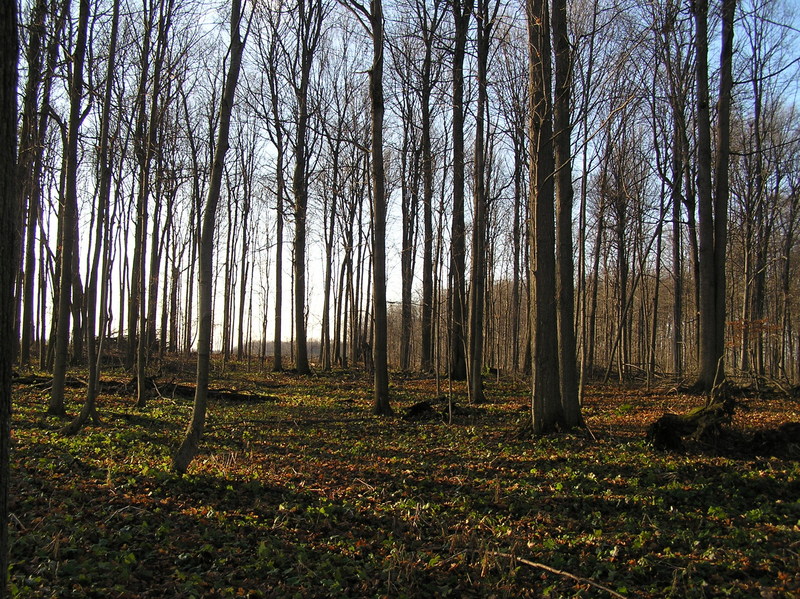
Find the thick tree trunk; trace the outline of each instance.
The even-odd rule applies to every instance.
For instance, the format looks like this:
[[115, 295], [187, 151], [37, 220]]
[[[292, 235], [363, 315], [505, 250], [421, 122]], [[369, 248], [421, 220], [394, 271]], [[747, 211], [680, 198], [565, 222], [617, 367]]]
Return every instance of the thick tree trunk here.
[[574, 275], [572, 229], [573, 194], [572, 177], [570, 103], [572, 90], [571, 53], [567, 27], [567, 11], [566, 0], [554, 0], [552, 20], [555, 55], [555, 93], [553, 106], [557, 233], [556, 254], [556, 278], [559, 367], [561, 402], [566, 426], [570, 428], [583, 425], [578, 392], [578, 378], [574, 315]]
[[373, 63], [370, 72], [371, 123], [372, 138], [371, 145], [372, 179], [373, 192], [372, 203], [373, 227], [372, 233], [373, 297], [374, 322], [373, 353], [374, 382], [373, 399], [373, 413], [377, 415], [391, 415], [393, 411], [389, 402], [389, 384], [387, 346], [388, 342], [387, 328], [386, 279], [386, 257], [385, 252], [386, 218], [385, 180], [383, 149], [384, 93], [383, 88], [384, 40], [384, 30], [382, 0], [371, 0], [370, 20], [373, 44]]
[[473, 196], [473, 215], [470, 290], [470, 313], [468, 369], [470, 399], [471, 403], [481, 403], [485, 400], [482, 381], [484, 338], [484, 313], [486, 297], [486, 277], [487, 261], [486, 240], [488, 209], [488, 194], [486, 180], [486, 160], [485, 133], [488, 96], [487, 69], [493, 17], [490, 13], [489, 0], [478, 0], [476, 17], [478, 29], [477, 54], [477, 83], [478, 89], [475, 136], [473, 179], [474, 183]]
[[467, 309], [466, 290], [466, 246], [464, 210], [465, 164], [464, 141], [464, 78], [463, 71], [470, 16], [472, 12], [473, 0], [453, 0], [452, 5], [455, 24], [452, 74], [453, 78], [452, 89], [453, 108], [452, 112], [453, 142], [453, 198], [451, 240], [451, 250], [449, 270], [450, 290], [449, 296], [450, 314], [450, 377], [454, 380], [465, 380], [467, 375], [466, 362], [466, 338], [465, 334]]
[[714, 255], [714, 217], [711, 172], [712, 161], [709, 87], [708, 78], [708, 0], [697, 0], [693, 5], [695, 21], [696, 83], [697, 105], [697, 171], [699, 270], [699, 370], [698, 385], [708, 392], [713, 386], [718, 374], [718, 367], [721, 363], [716, 351], [716, 335]]
[[[17, 174], [16, 170], [17, 148], [17, 63], [18, 59], [17, 4], [12, 0], [3, 0], [0, 4], [0, 96], [0, 264], [7, 265], [15, 264], [15, 238], [18, 215]], [[15, 268], [0, 268], [0, 419], [0, 599], [6, 597], [9, 562], [9, 536], [8, 532], [11, 434], [13, 342], [15, 308], [14, 293]]]
[[530, 181], [531, 189], [531, 220], [533, 224], [531, 247], [533, 285], [531, 303], [533, 388], [532, 395], [532, 423], [534, 435], [552, 432], [563, 426], [564, 416], [560, 395], [555, 259], [554, 157], [552, 138], [550, 21], [547, 1], [542, 0], [527, 0], [530, 61], [530, 119], [531, 167]]
[[697, 177], [700, 290], [699, 309], [700, 337], [699, 342], [700, 370], [697, 384], [707, 392], [725, 379], [724, 342], [726, 308], [725, 286], [728, 200], [729, 190], [728, 176], [730, 147], [730, 109], [733, 80], [732, 72], [733, 34], [736, 0], [723, 0], [722, 11], [723, 20], [720, 56], [720, 85], [717, 112], [717, 143], [714, 166], [714, 181], [716, 188], [712, 191], [711, 167], [712, 163], [709, 90], [708, 85], [708, 0], [698, 0], [693, 6], [696, 27], [695, 38], [696, 57], [698, 173]]

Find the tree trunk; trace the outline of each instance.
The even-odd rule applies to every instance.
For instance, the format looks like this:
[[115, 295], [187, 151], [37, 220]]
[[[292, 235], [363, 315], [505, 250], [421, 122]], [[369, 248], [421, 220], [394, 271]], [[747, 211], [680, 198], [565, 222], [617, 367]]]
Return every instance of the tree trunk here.
[[[400, 343], [400, 369], [407, 372], [411, 369], [413, 316], [412, 296], [415, 261], [417, 230], [418, 196], [416, 188], [417, 180], [416, 160], [414, 160], [413, 143], [410, 139], [413, 129], [411, 121], [411, 109], [407, 108], [404, 112], [403, 135], [403, 147], [401, 155], [401, 178], [402, 243], [401, 252], [401, 320]], [[405, 103], [409, 102], [410, 94], [406, 94]], [[412, 164], [408, 165], [410, 156]]]
[[387, 345], [386, 263], [386, 213], [385, 180], [383, 150], [384, 93], [383, 89], [384, 39], [384, 30], [382, 0], [371, 0], [370, 20], [373, 46], [373, 63], [370, 72], [371, 126], [372, 135], [371, 144], [372, 181], [373, 190], [372, 205], [373, 227], [372, 234], [373, 298], [374, 332], [372, 349], [374, 374], [373, 411], [374, 415], [391, 415], [393, 412], [389, 402], [389, 385]]
[[[18, 217], [17, 174], [16, 170], [17, 146], [17, 63], [18, 59], [17, 4], [12, 0], [0, 1], [0, 99], [0, 232], [0, 264], [7, 265], [16, 264], [15, 247], [16, 224]], [[9, 508], [11, 428], [12, 398], [12, 377], [14, 318], [15, 312], [14, 289], [15, 268], [0, 268], [0, 375], [0, 599], [6, 597], [9, 562], [9, 537], [8, 530]]]
[[697, 178], [700, 291], [699, 307], [700, 337], [699, 341], [700, 369], [698, 385], [707, 392], [725, 379], [724, 357], [726, 244], [727, 240], [727, 217], [729, 186], [728, 179], [730, 144], [730, 106], [733, 81], [732, 76], [733, 32], [736, 0], [723, 0], [722, 9], [723, 22], [720, 61], [720, 84], [718, 105], [717, 144], [714, 166], [714, 179], [716, 188], [712, 196], [711, 164], [712, 166], [709, 93], [708, 88], [708, 29], [707, 24], [708, 0], [698, 0], [693, 6], [696, 27], [695, 42], [696, 56], [698, 172]]
[[[89, 375], [85, 400], [83, 407], [78, 415], [62, 432], [68, 435], [76, 434], [85, 424], [90, 417], [97, 419], [95, 404], [99, 385], [99, 376], [103, 341], [105, 333], [106, 293], [102, 293], [99, 341], [95, 338], [95, 323], [97, 315], [97, 301], [98, 271], [101, 259], [101, 253], [105, 256], [106, 234], [106, 217], [110, 195], [112, 176], [109, 157], [109, 129], [113, 84], [115, 73], [116, 50], [119, 16], [119, 4], [115, 3], [113, 7], [112, 20], [101, 121], [98, 162], [100, 179], [96, 211], [95, 247], [90, 270], [86, 297], [87, 307], [87, 316], [86, 321]], [[105, 275], [102, 280], [105, 288]]]
[[70, 113], [66, 148], [65, 183], [61, 256], [61, 268], [58, 301], [58, 317], [52, 390], [47, 411], [54, 415], [62, 416], [66, 413], [64, 405], [64, 386], [68, 361], [69, 330], [74, 242], [77, 223], [77, 184], [78, 158], [78, 136], [82, 118], [83, 74], [89, 15], [89, 0], [80, 0], [79, 20], [76, 43], [72, 59], [73, 69], [69, 92], [70, 102]]
[[533, 379], [532, 402], [532, 426], [535, 435], [556, 431], [565, 423], [560, 394], [555, 261], [554, 155], [552, 141], [551, 71], [550, 26], [547, 1], [542, 0], [528, 0], [528, 25], [530, 60], [530, 115], [531, 171], [530, 175], [531, 195], [531, 220], [533, 224], [531, 248], [533, 286], [531, 304]]
[[139, 166], [136, 220], [134, 238], [134, 248], [132, 260], [127, 328], [128, 333], [125, 363], [126, 370], [137, 366], [138, 377], [138, 347], [136, 342], [139, 334], [138, 330], [141, 313], [140, 305], [144, 302], [143, 294], [144, 262], [147, 212], [146, 199], [149, 173], [146, 165], [149, 158], [146, 137], [146, 99], [150, 60], [152, 32], [153, 10], [151, 5], [150, 11], [144, 19], [144, 29], [141, 54], [141, 69], [136, 98], [137, 112], [134, 136], [134, 150]]
[[734, 26], [736, 7], [736, 0], [722, 0], [722, 40], [720, 54], [720, 85], [717, 109], [717, 139], [714, 169], [715, 185], [714, 208], [714, 269], [715, 288], [714, 303], [714, 352], [717, 359], [715, 374], [715, 383], [721, 382], [725, 376], [724, 353], [725, 349], [726, 305], [726, 265], [729, 189], [730, 135], [730, 117], [733, 83], [732, 69]]
[[[37, 111], [37, 96], [44, 76], [42, 60], [42, 45], [46, 34], [45, 26], [48, 4], [47, 0], [37, 0], [31, 11], [27, 53], [27, 79], [22, 104], [19, 151], [17, 163], [18, 174], [17, 178], [20, 197], [19, 219], [24, 218], [25, 207], [27, 206], [26, 239], [24, 256], [25, 262], [23, 273], [23, 292], [18, 299], [22, 301], [20, 363], [25, 366], [29, 363], [33, 326], [35, 261], [34, 245], [40, 207], [40, 169], [44, 145], [39, 142]], [[22, 245], [22, 235], [18, 241]], [[20, 220], [20, 236], [22, 230]]]
[[271, 42], [269, 47], [270, 67], [268, 71], [272, 114], [274, 126], [274, 136], [273, 141], [276, 148], [276, 211], [275, 266], [275, 295], [274, 318], [273, 354], [272, 372], [279, 372], [283, 371], [282, 348], [283, 269], [284, 212], [286, 186], [284, 170], [285, 150], [283, 125], [280, 116], [279, 84], [277, 70], [277, 29], [273, 29]]
[[582, 419], [579, 400], [574, 317], [574, 275], [572, 229], [573, 194], [572, 177], [570, 109], [572, 87], [571, 69], [572, 57], [567, 27], [567, 11], [566, 0], [554, 0], [552, 20], [555, 57], [555, 93], [553, 106], [556, 209], [557, 213], [556, 278], [559, 367], [561, 401], [566, 427], [570, 428], [582, 425]]
[[[137, 390], [137, 407], [145, 407], [148, 392], [145, 383], [145, 372], [151, 345], [150, 335], [151, 331], [150, 320], [155, 320], [157, 280], [158, 258], [157, 228], [160, 208], [156, 208], [153, 216], [154, 232], [151, 251], [150, 282], [148, 287], [145, 265], [148, 215], [148, 199], [150, 191], [152, 157], [155, 151], [158, 136], [160, 116], [161, 78], [167, 52], [168, 42], [167, 37], [171, 25], [172, 9], [175, 0], [159, 0], [159, 15], [156, 51], [150, 99], [149, 119], [144, 116], [144, 98], [141, 98], [142, 119], [138, 126], [147, 127], [147, 134], [142, 129], [142, 143], [146, 144], [140, 151], [140, 173], [138, 201], [141, 239], [136, 241], [141, 244], [139, 257], [138, 290], [139, 333], [136, 356]], [[151, 308], [146, 302], [146, 296], [150, 296]], [[157, 206], [161, 199], [157, 192], [156, 197]], [[152, 332], [156, 323], [152, 322]], [[139, 90], [143, 93], [146, 87]]]
[[453, 57], [452, 88], [453, 110], [452, 114], [453, 140], [453, 199], [449, 274], [450, 286], [449, 300], [450, 308], [450, 376], [452, 380], [463, 380], [467, 377], [465, 324], [467, 310], [466, 291], [466, 242], [464, 212], [465, 165], [464, 142], [464, 78], [463, 71], [470, 17], [474, 0], [453, 0], [452, 4], [455, 24]]
[[431, 134], [431, 109], [433, 49], [435, 30], [437, 26], [436, 19], [430, 24], [424, 18], [421, 33], [425, 47], [422, 69], [421, 94], [421, 132], [423, 199], [423, 241], [421, 327], [421, 371], [427, 373], [433, 369], [433, 274], [434, 270], [433, 257], [433, 183], [434, 175]]
[[305, 258], [306, 248], [307, 183], [305, 178], [306, 164], [306, 138], [307, 122], [306, 97], [298, 98], [300, 109], [300, 117], [298, 122], [295, 152], [295, 165], [293, 178], [294, 212], [294, 312], [295, 337], [297, 344], [295, 366], [298, 373], [307, 375], [310, 371], [308, 359], [305, 316], [306, 270]]
[[672, 370], [676, 381], [682, 379], [683, 367], [683, 264], [681, 233], [681, 183], [684, 167], [682, 160], [682, 152], [680, 146], [677, 120], [673, 120], [673, 149], [671, 195], [672, 209], [672, 248], [673, 294]]
[[184, 440], [173, 458], [173, 468], [183, 475], [196, 454], [204, 427], [207, 404], [212, 328], [212, 289], [214, 234], [216, 211], [220, 195], [225, 155], [227, 151], [231, 116], [241, 64], [243, 45], [239, 32], [241, 17], [241, 0], [232, 0], [230, 28], [230, 61], [223, 94], [221, 100], [218, 135], [215, 148], [201, 235], [199, 271], [198, 350], [196, 390], [191, 420], [187, 428]]
[[482, 378], [484, 334], [484, 315], [486, 288], [486, 240], [488, 205], [488, 196], [486, 179], [486, 160], [485, 133], [488, 98], [487, 70], [491, 31], [493, 26], [493, 16], [490, 17], [489, 0], [478, 0], [476, 17], [478, 29], [477, 56], [477, 84], [478, 88], [477, 107], [475, 127], [473, 211], [470, 294], [470, 313], [468, 370], [470, 398], [471, 403], [481, 403], [485, 401]]

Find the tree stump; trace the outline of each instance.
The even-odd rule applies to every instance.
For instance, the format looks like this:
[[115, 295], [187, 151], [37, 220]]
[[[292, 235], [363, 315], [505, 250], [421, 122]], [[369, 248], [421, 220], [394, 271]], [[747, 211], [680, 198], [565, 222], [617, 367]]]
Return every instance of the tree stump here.
[[723, 426], [730, 423], [735, 409], [735, 400], [729, 395], [723, 398], [719, 397], [703, 406], [696, 408], [685, 414], [666, 413], [650, 425], [647, 432], [647, 439], [657, 449], [664, 450], [679, 451], [683, 449], [683, 439], [687, 437], [694, 440], [703, 441], [712, 441], [718, 437]]

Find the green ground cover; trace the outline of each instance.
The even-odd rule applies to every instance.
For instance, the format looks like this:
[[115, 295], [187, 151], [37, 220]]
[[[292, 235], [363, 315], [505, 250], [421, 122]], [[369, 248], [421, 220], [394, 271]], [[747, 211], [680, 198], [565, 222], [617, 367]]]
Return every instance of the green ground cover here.
[[[592, 432], [523, 440], [515, 437], [529, 397], [524, 383], [487, 381], [487, 395], [493, 401], [479, 409], [455, 413], [452, 423], [371, 417], [369, 380], [346, 372], [311, 377], [238, 373], [215, 374], [215, 385], [255, 394], [250, 401], [213, 400], [202, 451], [185, 477], [170, 472], [170, 454], [178, 445], [191, 411], [191, 400], [162, 394], [138, 411], [129, 395], [102, 395], [100, 404], [103, 426], [91, 426], [72, 438], [59, 434], [63, 422], [44, 415], [47, 390], [21, 385], [16, 389], [13, 439], [11, 596], [15, 597], [608, 597], [615, 593], [629, 597], [800, 597], [800, 466], [797, 460], [710, 449], [675, 454], [655, 451], [644, 442], [645, 425], [667, 409], [689, 409], [699, 398], [610, 388], [593, 389], [583, 407]], [[796, 400], [752, 400], [734, 427], [745, 431], [800, 417]], [[392, 391], [396, 411], [436, 395], [432, 380], [394, 377]], [[78, 410], [82, 390], [72, 389], [70, 409]]]

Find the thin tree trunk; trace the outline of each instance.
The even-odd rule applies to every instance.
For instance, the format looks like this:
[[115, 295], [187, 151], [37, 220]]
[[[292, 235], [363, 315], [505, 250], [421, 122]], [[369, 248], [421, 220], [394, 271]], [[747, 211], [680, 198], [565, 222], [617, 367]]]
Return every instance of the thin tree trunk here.
[[[141, 70], [136, 99], [137, 105], [137, 113], [134, 137], [135, 153], [139, 166], [136, 220], [134, 238], [134, 247], [131, 271], [130, 298], [128, 305], [128, 318], [127, 327], [128, 333], [125, 366], [127, 370], [136, 366], [138, 379], [139, 369], [137, 338], [139, 334], [138, 329], [142, 311], [139, 306], [144, 302], [143, 293], [143, 277], [146, 231], [147, 205], [147, 192], [149, 172], [146, 166], [149, 156], [146, 139], [146, 105], [147, 83], [149, 76], [152, 30], [153, 8], [152, 3], [144, 20], [144, 33], [141, 54]], [[143, 397], [136, 401], [143, 401]], [[145, 12], [149, 7], [145, 6]], [[137, 393], [137, 399], [141, 394]]]
[[[44, 144], [40, 143], [37, 114], [37, 96], [44, 76], [42, 60], [42, 46], [46, 34], [45, 26], [48, 4], [47, 0], [37, 0], [31, 12], [27, 53], [27, 78], [22, 104], [19, 151], [17, 163], [18, 174], [17, 178], [20, 197], [19, 219], [24, 218], [24, 207], [27, 206], [26, 239], [24, 256], [25, 262], [23, 273], [23, 293], [18, 295], [18, 301], [22, 301], [21, 327], [20, 365], [28, 365], [30, 358], [31, 339], [33, 332], [33, 313], [36, 300], [34, 292], [35, 260], [35, 232], [38, 219], [41, 189], [40, 179], [42, 155], [44, 151]], [[20, 227], [20, 245], [22, 240]]]
[[217, 205], [220, 197], [225, 155], [227, 151], [231, 116], [240, 69], [244, 42], [240, 37], [241, 0], [232, 0], [230, 28], [230, 61], [223, 94], [221, 100], [218, 137], [216, 142], [201, 235], [199, 274], [198, 349], [196, 390], [191, 420], [186, 430], [185, 437], [173, 459], [173, 468], [183, 475], [196, 454], [204, 428], [207, 404], [212, 328], [212, 291], [214, 232]]
[[[275, 296], [274, 319], [273, 354], [272, 372], [279, 372], [283, 371], [282, 348], [283, 269], [284, 210], [286, 186], [284, 170], [284, 159], [285, 146], [283, 136], [283, 126], [280, 119], [280, 106], [278, 92], [277, 66], [273, 66], [269, 73], [269, 80], [272, 112], [274, 124], [274, 141], [276, 148], [276, 233], [275, 246]], [[270, 55], [275, 56], [277, 49], [277, 35], [274, 31], [270, 49]]]
[[[106, 293], [102, 294], [99, 343], [95, 336], [95, 323], [97, 316], [97, 300], [98, 272], [102, 253], [104, 256], [107, 237], [106, 228], [106, 218], [110, 196], [112, 175], [109, 157], [109, 128], [116, 57], [119, 15], [119, 4], [115, 3], [113, 7], [111, 28], [101, 122], [98, 162], [100, 177], [96, 211], [95, 246], [89, 276], [87, 292], [87, 317], [86, 321], [89, 375], [85, 400], [81, 411], [62, 432], [67, 435], [76, 434], [92, 416], [97, 421], [96, 406], [103, 341], [105, 333]], [[103, 282], [105, 290], [105, 276]]]
[[64, 402], [64, 387], [68, 362], [70, 307], [74, 242], [77, 222], [77, 184], [78, 158], [78, 138], [82, 115], [81, 103], [84, 85], [83, 74], [89, 16], [89, 0], [80, 0], [79, 21], [75, 48], [72, 58], [73, 69], [69, 92], [70, 100], [70, 114], [66, 148], [65, 183], [61, 253], [61, 267], [58, 306], [59, 311], [55, 347], [52, 389], [47, 412], [63, 417], [66, 413]]
[[676, 382], [682, 378], [683, 366], [683, 272], [683, 263], [681, 233], [681, 184], [684, 167], [680, 148], [678, 126], [677, 121], [673, 119], [673, 146], [671, 191], [672, 213], [672, 238], [673, 300], [673, 323], [672, 346], [673, 372]]
[[431, 26], [425, 21], [421, 34], [426, 47], [422, 67], [421, 120], [422, 171], [423, 189], [423, 241], [421, 327], [421, 370], [426, 373], [431, 371], [433, 367], [433, 276], [434, 269], [433, 258], [433, 182], [434, 174], [431, 135], [431, 100], [433, 51], [434, 35], [437, 24], [435, 20]]

